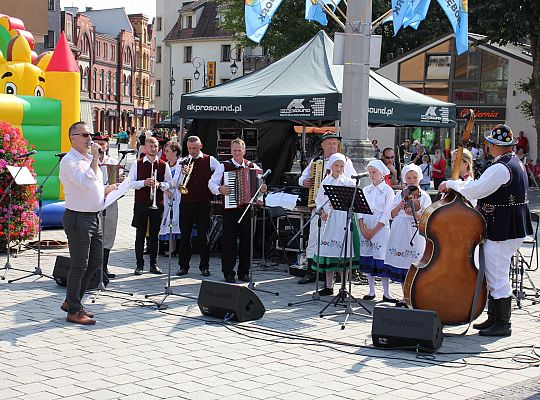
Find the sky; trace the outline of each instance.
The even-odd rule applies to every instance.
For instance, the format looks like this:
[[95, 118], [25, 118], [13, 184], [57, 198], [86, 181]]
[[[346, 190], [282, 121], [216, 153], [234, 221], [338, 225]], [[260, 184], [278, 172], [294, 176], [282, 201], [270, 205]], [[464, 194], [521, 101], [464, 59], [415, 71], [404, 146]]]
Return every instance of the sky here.
[[151, 19], [155, 17], [156, 9], [156, 0], [61, 0], [61, 8], [74, 6], [79, 8], [79, 10], [85, 10], [86, 6], [96, 9], [116, 8], [121, 7], [125, 7], [128, 14], [143, 13]]

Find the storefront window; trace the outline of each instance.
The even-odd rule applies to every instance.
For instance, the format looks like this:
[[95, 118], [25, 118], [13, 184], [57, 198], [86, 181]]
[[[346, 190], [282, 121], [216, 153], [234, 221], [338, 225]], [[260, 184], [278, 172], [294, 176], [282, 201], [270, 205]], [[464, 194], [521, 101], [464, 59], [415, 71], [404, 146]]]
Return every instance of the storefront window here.
[[457, 57], [456, 55], [455, 71], [454, 75], [455, 79], [478, 80], [480, 79], [479, 75], [480, 69], [480, 51], [470, 51]]
[[452, 92], [452, 101], [458, 105], [463, 104], [477, 104], [479, 101], [479, 83], [461, 82], [454, 82]]
[[480, 101], [483, 104], [498, 105], [502, 104], [506, 104], [507, 86], [507, 81], [497, 81], [495, 82], [481, 82]]
[[495, 55], [488, 52], [484, 51], [482, 61], [482, 81], [501, 80], [508, 80], [508, 61]]
[[400, 64], [400, 81], [421, 81], [424, 79], [425, 59], [425, 53], [422, 53], [408, 60], [407, 60]]

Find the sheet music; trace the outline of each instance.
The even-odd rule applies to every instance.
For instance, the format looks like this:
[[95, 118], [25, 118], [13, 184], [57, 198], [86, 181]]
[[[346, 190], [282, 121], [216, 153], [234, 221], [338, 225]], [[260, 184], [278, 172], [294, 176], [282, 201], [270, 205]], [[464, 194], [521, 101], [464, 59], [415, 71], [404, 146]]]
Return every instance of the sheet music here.
[[279, 206], [289, 210], [293, 210], [296, 206], [299, 197], [300, 196], [286, 193], [279, 192], [281, 193], [272, 193], [267, 195], [266, 200], [266, 206], [271, 207], [275, 207]]
[[128, 176], [118, 187], [117, 189], [109, 193], [106, 198], [102, 210], [106, 209], [108, 207], [122, 197], [129, 189], [129, 184], [130, 180]]
[[35, 178], [27, 167], [23, 166], [19, 172], [20, 167], [14, 166], [6, 166], [12, 177], [16, 177], [15, 184], [20, 185], [33, 185], [38, 183]]

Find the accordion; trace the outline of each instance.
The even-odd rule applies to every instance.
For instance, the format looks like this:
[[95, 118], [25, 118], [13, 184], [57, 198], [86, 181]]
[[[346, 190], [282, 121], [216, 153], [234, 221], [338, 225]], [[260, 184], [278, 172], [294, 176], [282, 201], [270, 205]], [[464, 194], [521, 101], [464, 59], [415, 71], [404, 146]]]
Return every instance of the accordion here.
[[307, 205], [310, 207], [315, 207], [315, 201], [321, 182], [324, 178], [326, 176], [324, 168], [324, 160], [320, 159], [322, 160], [313, 161], [311, 165], [310, 176], [311, 181], [312, 179], [312, 184], [309, 189]]
[[241, 208], [250, 202], [251, 199], [257, 191], [259, 186], [258, 181], [259, 183], [258, 175], [263, 172], [259, 169], [241, 168], [236, 170], [224, 172], [223, 179], [223, 184], [230, 188], [230, 194], [222, 196], [223, 209], [232, 209]]

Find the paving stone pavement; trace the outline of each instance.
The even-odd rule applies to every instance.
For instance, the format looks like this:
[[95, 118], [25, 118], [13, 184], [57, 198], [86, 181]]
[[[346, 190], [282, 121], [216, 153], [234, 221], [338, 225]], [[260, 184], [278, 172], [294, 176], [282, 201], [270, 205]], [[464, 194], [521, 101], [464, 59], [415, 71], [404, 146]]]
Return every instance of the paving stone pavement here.
[[[134, 276], [134, 229], [130, 227], [133, 195], [129, 194], [120, 200], [120, 220], [117, 239], [110, 260], [110, 269], [119, 275], [93, 303], [91, 294], [85, 297], [85, 306], [96, 313], [97, 325], [89, 327], [68, 324], [60, 307], [66, 290], [47, 278], [35, 280], [30, 278], [9, 284], [0, 280], [0, 399], [44, 400], [65, 398], [86, 399], [338, 399], [399, 399], [534, 398], [539, 392], [540, 368], [524, 368], [535, 355], [526, 346], [538, 345], [540, 322], [540, 305], [533, 303], [534, 297], [525, 298], [521, 309], [513, 308], [513, 336], [497, 340], [479, 337], [472, 328], [464, 337], [446, 337], [438, 354], [427, 357], [418, 356], [413, 352], [374, 349], [371, 344], [371, 320], [364, 316], [351, 316], [344, 331], [340, 329], [343, 316], [319, 318], [319, 311], [325, 303], [314, 302], [288, 307], [288, 302], [309, 299], [312, 288], [296, 285], [297, 278], [288, 275], [284, 265], [269, 269], [254, 268], [255, 281], [261, 289], [279, 292], [279, 296], [257, 291], [267, 310], [262, 320], [238, 324], [224, 324], [216, 319], [202, 316], [194, 299], [174, 295], [166, 299], [167, 309], [159, 312], [150, 300], [161, 300], [162, 296], [145, 299], [144, 294], [163, 293], [168, 277], [145, 274], [140, 277]], [[201, 279], [197, 267], [198, 259], [195, 255], [192, 268], [186, 277], [173, 277], [171, 285], [175, 293], [197, 298]], [[36, 252], [27, 249], [11, 260], [12, 267], [32, 271], [36, 263]], [[45, 273], [51, 274], [56, 255], [67, 255], [67, 249], [43, 251], [42, 266]], [[211, 279], [221, 280], [219, 259], [211, 258]], [[62, 230], [45, 230], [42, 239], [66, 239]], [[353, 286], [353, 293], [358, 299], [366, 292], [366, 286]], [[22, 271], [8, 270], [7, 280], [23, 276]], [[531, 280], [540, 287], [540, 272], [530, 272]], [[166, 271], [169, 259], [160, 256], [160, 267]], [[461, 333], [462, 327], [445, 328], [445, 333]], [[395, 296], [399, 296], [400, 286], [393, 284], [391, 290]], [[0, 267], [5, 265], [5, 254], [0, 254]], [[375, 302], [364, 302], [371, 311]], [[173, 258], [173, 274], [176, 270], [177, 258]], [[132, 292], [133, 296], [112, 291]], [[530, 249], [523, 248], [524, 255], [530, 254]]]

